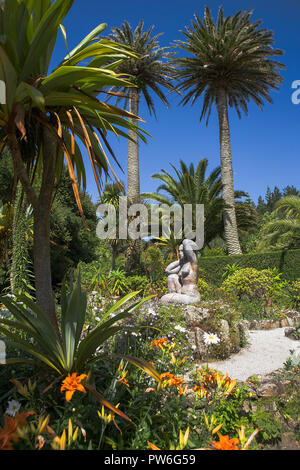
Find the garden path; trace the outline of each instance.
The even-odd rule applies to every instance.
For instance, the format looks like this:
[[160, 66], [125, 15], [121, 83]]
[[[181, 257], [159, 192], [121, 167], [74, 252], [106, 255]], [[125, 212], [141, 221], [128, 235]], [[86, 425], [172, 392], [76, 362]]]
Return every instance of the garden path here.
[[290, 355], [292, 349], [300, 359], [300, 341], [292, 340], [284, 335], [285, 328], [278, 328], [271, 330], [249, 330], [249, 345], [236, 354], [231, 355], [229, 359], [212, 362], [209, 362], [209, 367], [214, 368], [224, 373], [228, 372], [229, 377], [245, 382], [247, 378], [253, 375], [259, 375], [263, 376], [283, 367], [284, 363]]

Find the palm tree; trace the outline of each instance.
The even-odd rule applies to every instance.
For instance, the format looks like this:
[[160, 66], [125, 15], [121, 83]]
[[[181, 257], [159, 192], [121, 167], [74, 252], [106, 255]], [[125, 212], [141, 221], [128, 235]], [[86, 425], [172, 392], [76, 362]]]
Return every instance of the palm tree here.
[[[0, 79], [4, 81], [6, 86], [6, 104], [0, 104], [0, 136], [1, 146], [8, 144], [15, 169], [15, 178], [21, 182], [27, 198], [33, 209], [34, 229], [33, 251], [36, 295], [37, 304], [55, 324], [56, 318], [52, 289], [50, 258], [50, 240], [49, 215], [53, 199], [54, 185], [61, 177], [65, 157], [79, 211], [84, 221], [84, 215], [79, 194], [79, 184], [85, 187], [86, 179], [84, 163], [77, 140], [81, 140], [87, 149], [97, 185], [100, 191], [100, 176], [109, 172], [109, 164], [101, 140], [110, 149], [107, 140], [107, 130], [113, 131], [117, 134], [125, 135], [119, 128], [134, 129], [142, 136], [137, 127], [126, 119], [135, 117], [120, 109], [102, 102], [97, 98], [101, 90], [114, 85], [133, 87], [132, 83], [120, 78], [114, 71], [115, 63], [135, 56], [132, 52], [106, 40], [99, 40], [98, 36], [106, 28], [105, 24], [100, 25], [66, 56], [54, 71], [48, 72], [57, 36], [63, 21], [73, 4], [73, 0], [33, 0], [29, 2], [25, 0], [6, 0], [0, 7], [0, 34], [2, 38], [0, 48]], [[38, 186], [34, 184], [34, 177], [38, 172], [41, 182]]]
[[[167, 47], [160, 47], [158, 39], [161, 35], [161, 33], [151, 37], [154, 26], [151, 26], [148, 31], [143, 31], [144, 23], [142, 19], [134, 31], [126, 20], [120, 28], [112, 28], [112, 33], [108, 38], [122, 45], [128, 46], [139, 58], [131, 58], [120, 65], [116, 71], [119, 73], [129, 74], [131, 76], [126, 78], [136, 85], [136, 88], [132, 88], [127, 95], [125, 89], [125, 106], [129, 105], [129, 112], [135, 115], [139, 115], [139, 104], [142, 95], [145, 100], [146, 104], [150, 114], [156, 116], [154, 103], [151, 94], [154, 93], [168, 107], [168, 101], [161, 88], [169, 90], [175, 90], [171, 82], [173, 68], [163, 60], [169, 58], [171, 53]], [[140, 197], [139, 145], [138, 136], [135, 131], [129, 131], [128, 150], [127, 181], [127, 194], [129, 204], [140, 203]], [[133, 243], [129, 243], [126, 258], [126, 271], [130, 273], [139, 257], [140, 243], [134, 240]]]
[[250, 22], [252, 12], [238, 12], [233, 16], [224, 17], [223, 7], [219, 9], [218, 20], [214, 22], [208, 7], [206, 7], [203, 21], [196, 15], [191, 27], [186, 27], [186, 31], [181, 32], [185, 35], [185, 41], [176, 41], [181, 49], [187, 52], [192, 56], [173, 59], [177, 68], [176, 77], [181, 81], [177, 88], [185, 93], [181, 102], [184, 106], [189, 102], [193, 103], [203, 94], [203, 103], [201, 115], [201, 120], [206, 116], [208, 122], [214, 102], [217, 108], [219, 124], [220, 155], [223, 189], [224, 209], [224, 226], [226, 242], [229, 254], [237, 254], [241, 253], [238, 235], [235, 210], [230, 131], [228, 113], [228, 105], [234, 108], [240, 118], [242, 110], [247, 116], [249, 100], [253, 100], [261, 110], [265, 100], [271, 104], [270, 89], [278, 90], [283, 79], [277, 69], [284, 69], [283, 65], [271, 58], [282, 55], [282, 51], [273, 47], [274, 40], [272, 31], [260, 27], [262, 21]]
[[[108, 183], [106, 184], [103, 191], [103, 196], [100, 202], [106, 204], [111, 204], [115, 208], [116, 214], [117, 235], [119, 231], [118, 229], [119, 217], [119, 207], [120, 197], [125, 195], [125, 186], [122, 182], [116, 181], [118, 182]], [[124, 241], [118, 238], [118, 234], [115, 239], [109, 239], [106, 241], [111, 245], [112, 251], [112, 262], [110, 272], [115, 270], [116, 258], [121, 249], [124, 244]]]
[[278, 249], [287, 248], [300, 248], [300, 196], [288, 196], [277, 202], [276, 207], [272, 214], [275, 219], [268, 222], [262, 229], [263, 238], [258, 247], [259, 249], [272, 248]]
[[[146, 193], [142, 194], [143, 199], [152, 199], [164, 204], [170, 205], [177, 203], [183, 208], [185, 204], [192, 204], [193, 212], [193, 231], [196, 227], [196, 214], [195, 209], [197, 204], [203, 204], [205, 221], [204, 232], [204, 243], [209, 246], [210, 242], [217, 236], [223, 236], [224, 226], [222, 218], [224, 203], [221, 193], [222, 189], [221, 170], [219, 166], [211, 172], [207, 177], [206, 174], [208, 163], [208, 159], [201, 159], [195, 168], [192, 163], [189, 167], [180, 159], [180, 170], [173, 165], [171, 166], [175, 172], [175, 177], [164, 170], [152, 176], [153, 179], [161, 180], [162, 184], [157, 189], [157, 193]], [[248, 194], [241, 191], [236, 191], [234, 196], [238, 199]]]

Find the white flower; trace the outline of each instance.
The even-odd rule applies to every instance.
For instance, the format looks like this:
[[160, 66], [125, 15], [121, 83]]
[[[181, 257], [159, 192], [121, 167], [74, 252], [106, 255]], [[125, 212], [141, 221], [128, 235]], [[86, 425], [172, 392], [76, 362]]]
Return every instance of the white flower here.
[[93, 295], [97, 295], [97, 291], [92, 291], [91, 295], [92, 294]]
[[190, 347], [194, 350], [198, 349], [196, 348], [198, 347], [194, 344]]
[[138, 336], [138, 334], [134, 332], [131, 333], [131, 334], [136, 337]]
[[100, 318], [96, 316], [95, 319], [98, 323], [99, 322], [102, 320]]
[[8, 405], [9, 405], [5, 413], [6, 414], [12, 417], [14, 417], [19, 410], [21, 406], [21, 404], [15, 400], [10, 400], [12, 401], [8, 401]]
[[204, 336], [204, 341], [206, 345], [217, 344], [220, 340], [218, 336], [212, 333], [205, 333], [204, 331], [203, 338]]
[[149, 315], [155, 315], [155, 311], [151, 308], [149, 308], [147, 312]]
[[176, 325], [174, 328], [174, 329], [184, 333], [185, 331], [186, 333], [186, 329], [180, 326], [181, 325]]

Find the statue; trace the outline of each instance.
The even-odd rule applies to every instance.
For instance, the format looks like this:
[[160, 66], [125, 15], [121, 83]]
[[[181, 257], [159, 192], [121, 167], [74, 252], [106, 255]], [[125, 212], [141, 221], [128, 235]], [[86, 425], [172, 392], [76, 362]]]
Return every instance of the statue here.
[[168, 274], [168, 293], [161, 298], [161, 303], [175, 303], [188, 304], [200, 302], [201, 297], [197, 287], [198, 275], [198, 268], [197, 255], [198, 247], [194, 241], [185, 238], [179, 248], [179, 253], [180, 259], [168, 265], [165, 272]]

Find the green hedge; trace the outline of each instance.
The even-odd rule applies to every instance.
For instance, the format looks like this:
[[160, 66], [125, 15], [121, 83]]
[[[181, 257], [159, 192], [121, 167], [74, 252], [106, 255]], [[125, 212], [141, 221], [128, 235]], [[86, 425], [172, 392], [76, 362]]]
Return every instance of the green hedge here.
[[209, 257], [199, 257], [199, 263], [200, 277], [203, 269], [203, 278], [209, 283], [218, 286], [220, 286], [223, 280], [222, 276], [227, 265], [236, 264], [244, 268], [249, 267], [255, 268], [259, 270], [277, 267], [283, 275], [282, 278], [289, 281], [293, 281], [300, 278], [300, 249], [296, 250], [285, 250], [273, 252], [260, 253], [240, 255]]

